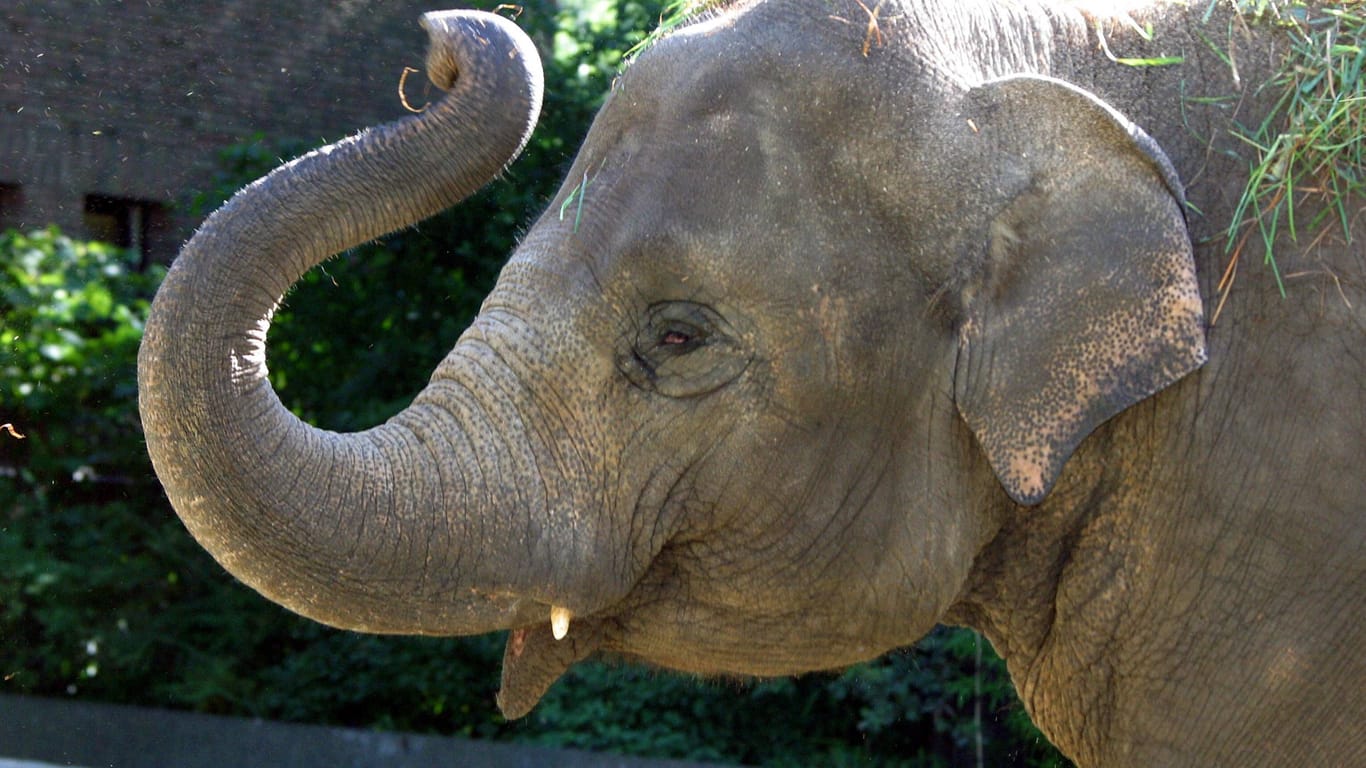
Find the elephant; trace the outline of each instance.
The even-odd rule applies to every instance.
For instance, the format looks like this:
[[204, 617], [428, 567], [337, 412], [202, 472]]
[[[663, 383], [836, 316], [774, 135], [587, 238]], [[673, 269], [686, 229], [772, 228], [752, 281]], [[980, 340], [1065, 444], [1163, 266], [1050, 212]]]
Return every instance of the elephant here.
[[[1234, 134], [1274, 113], [1272, 77], [1288, 35], [1222, 4], [1151, 4], [1117, 20], [1058, 0], [745, 0], [713, 5], [649, 43], [613, 84], [555, 198], [521, 238], [477, 315], [407, 409], [377, 427], [347, 435], [318, 429], [288, 413], [267, 381], [266, 338], [273, 311], [297, 278], [330, 255], [451, 206], [499, 174], [529, 139], [543, 89], [537, 49], [509, 20], [469, 10], [427, 14], [429, 77], [447, 93], [427, 110], [300, 157], [246, 188], [206, 220], [175, 261], [153, 303], [139, 356], [139, 406], [153, 467], [189, 532], [233, 575], [270, 600], [321, 623], [362, 632], [457, 635], [509, 630], [498, 703], [509, 718], [524, 715], [571, 664], [600, 653], [703, 676], [781, 676], [844, 667], [914, 643], [940, 622], [977, 628], [1002, 655], [1030, 717], [1079, 766], [1362, 764], [1366, 756], [1366, 269], [1359, 240], [1366, 198], [1344, 192], [1340, 228], [1263, 238], [1232, 230], [1255, 149]], [[1301, 222], [1330, 202], [1297, 200]], [[1272, 246], [1279, 273], [1259, 263]]]

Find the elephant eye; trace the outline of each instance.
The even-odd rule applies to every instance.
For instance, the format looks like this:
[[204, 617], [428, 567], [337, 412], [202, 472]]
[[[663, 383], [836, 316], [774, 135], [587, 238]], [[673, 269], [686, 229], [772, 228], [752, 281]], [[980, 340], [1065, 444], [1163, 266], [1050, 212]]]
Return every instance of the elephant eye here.
[[635, 338], [626, 338], [617, 358], [617, 369], [632, 383], [641, 388], [674, 398], [698, 396], [714, 391], [737, 377], [748, 366], [750, 355], [740, 344], [737, 334], [727, 321], [711, 307], [691, 301], [666, 301], [650, 306], [643, 323], [637, 326]]

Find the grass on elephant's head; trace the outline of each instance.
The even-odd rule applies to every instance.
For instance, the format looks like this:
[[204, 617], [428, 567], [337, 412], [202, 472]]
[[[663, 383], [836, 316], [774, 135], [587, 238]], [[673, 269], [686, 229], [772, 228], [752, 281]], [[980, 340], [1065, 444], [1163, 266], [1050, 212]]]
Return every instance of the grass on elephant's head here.
[[[1255, 149], [1257, 160], [1250, 165], [1249, 179], [1226, 232], [1230, 261], [1218, 291], [1226, 298], [1242, 251], [1254, 236], [1264, 244], [1266, 266], [1271, 269], [1282, 297], [1286, 292], [1272, 243], [1285, 231], [1297, 242], [1331, 236], [1336, 229], [1350, 243], [1353, 211], [1348, 210], [1346, 201], [1366, 194], [1366, 0], [1347, 0], [1326, 4], [1292, 0], [1207, 0], [1206, 21], [1218, 5], [1231, 1], [1242, 24], [1260, 24], [1278, 27], [1291, 41], [1277, 74], [1258, 88], [1280, 94], [1274, 109], [1258, 124], [1235, 128], [1235, 135]], [[669, 0], [654, 30], [624, 55], [623, 66], [662, 37], [729, 4], [732, 0]], [[1181, 62], [1181, 56], [1146, 59], [1115, 59], [1131, 66], [1165, 66]], [[1237, 61], [1206, 37], [1206, 41], [1236, 73]], [[1300, 214], [1306, 202], [1323, 202], [1307, 221]], [[1097, 0], [1061, 0], [1094, 9]], [[1104, 0], [1122, 11], [1124, 3]], [[1158, 2], [1185, 2], [1181, 0], [1154, 0]]]
[[[1275, 108], [1259, 125], [1243, 126], [1238, 136], [1257, 150], [1258, 161], [1251, 167], [1249, 180], [1228, 230], [1228, 249], [1234, 254], [1220, 289], [1224, 293], [1239, 253], [1253, 235], [1264, 241], [1267, 265], [1272, 269], [1282, 296], [1286, 294], [1272, 245], [1278, 234], [1288, 232], [1293, 239], [1326, 237], [1339, 227], [1343, 238], [1351, 241], [1351, 215], [1344, 201], [1366, 193], [1366, 4], [1358, 0], [1327, 7], [1310, 7], [1303, 3], [1272, 0], [1236, 0], [1246, 19], [1281, 26], [1292, 42], [1278, 74], [1262, 88], [1277, 89], [1281, 94]], [[1315, 199], [1325, 203], [1311, 219], [1303, 221], [1296, 207]]]
[[630, 48], [623, 56], [623, 67], [643, 51], [670, 32], [703, 16], [708, 12], [726, 4], [727, 0], [669, 0], [661, 13], [657, 26], [644, 38]]

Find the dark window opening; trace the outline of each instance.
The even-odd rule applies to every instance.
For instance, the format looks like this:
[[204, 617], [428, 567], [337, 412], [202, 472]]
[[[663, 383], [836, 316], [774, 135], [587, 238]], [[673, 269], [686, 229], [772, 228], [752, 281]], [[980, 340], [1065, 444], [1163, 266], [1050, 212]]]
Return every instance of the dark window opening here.
[[20, 213], [23, 203], [22, 188], [17, 184], [0, 182], [0, 230], [18, 226]]
[[84, 210], [84, 226], [89, 237], [132, 250], [141, 255], [143, 268], [149, 263], [149, 236], [153, 229], [164, 226], [165, 206], [155, 202], [93, 194], [86, 196]]

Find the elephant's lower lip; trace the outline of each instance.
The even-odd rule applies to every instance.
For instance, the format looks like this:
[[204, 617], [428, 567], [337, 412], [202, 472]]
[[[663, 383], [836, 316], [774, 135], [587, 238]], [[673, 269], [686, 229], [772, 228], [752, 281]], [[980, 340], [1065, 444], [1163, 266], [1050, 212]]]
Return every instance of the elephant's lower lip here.
[[601, 619], [581, 618], [560, 637], [555, 637], [555, 628], [543, 619], [531, 625], [514, 629], [509, 633], [503, 661], [503, 668], [498, 702], [505, 716], [514, 719], [528, 713], [545, 692], [570, 666], [597, 651], [604, 643], [604, 623]]

